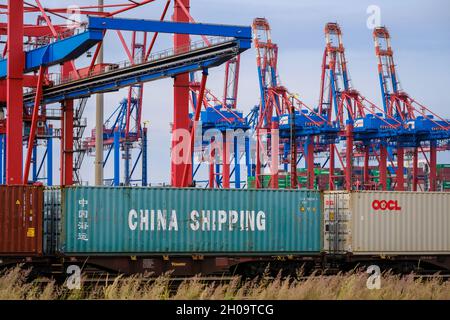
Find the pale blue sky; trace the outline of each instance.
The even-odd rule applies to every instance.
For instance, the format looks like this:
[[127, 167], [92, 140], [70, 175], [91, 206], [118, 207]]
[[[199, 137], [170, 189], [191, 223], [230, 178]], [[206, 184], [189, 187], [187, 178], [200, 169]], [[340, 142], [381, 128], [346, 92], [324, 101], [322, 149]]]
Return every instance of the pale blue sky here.
[[[255, 17], [266, 17], [271, 24], [273, 41], [279, 45], [279, 72], [282, 83], [292, 92], [298, 93], [307, 104], [314, 106], [318, 101], [321, 60], [324, 46], [323, 26], [328, 22], [338, 22], [342, 29], [350, 73], [353, 84], [364, 96], [381, 105], [378, 82], [377, 67], [371, 32], [366, 26], [368, 16], [366, 12], [368, 5], [378, 5], [381, 10], [381, 24], [387, 26], [391, 33], [395, 57], [402, 86], [409, 94], [441, 115], [450, 118], [450, 98], [448, 94], [450, 86], [449, 62], [450, 58], [450, 2], [445, 0], [420, 1], [416, 0], [391, 1], [387, 0], [302, 0], [191, 0], [191, 14], [199, 22], [250, 25]], [[172, 79], [145, 84], [143, 119], [150, 121], [149, 136], [149, 178], [152, 183], [168, 182], [170, 175], [170, 124], [173, 112]], [[243, 54], [242, 59], [239, 93], [239, 108], [246, 113], [259, 101], [258, 81], [256, 71], [255, 52], [252, 48]], [[126, 60], [116, 35], [107, 36], [105, 60], [111, 62]], [[165, 1], [158, 0], [154, 3], [125, 16], [149, 19], [158, 19]], [[223, 88], [223, 67], [211, 70], [208, 87], [221, 97]], [[125, 92], [106, 94], [106, 117], [124, 96]], [[74, 4], [95, 4], [96, 0], [89, 1], [85, 0], [56, 1], [42, 0], [43, 4], [50, 7]], [[95, 101], [93, 97], [89, 100], [86, 114], [90, 131], [94, 123]], [[93, 182], [93, 157], [85, 159], [84, 177]], [[156, 51], [171, 47], [171, 36], [165, 35], [158, 41]], [[439, 158], [449, 160], [449, 156], [440, 154]], [[112, 3], [124, 1], [106, 1]]]

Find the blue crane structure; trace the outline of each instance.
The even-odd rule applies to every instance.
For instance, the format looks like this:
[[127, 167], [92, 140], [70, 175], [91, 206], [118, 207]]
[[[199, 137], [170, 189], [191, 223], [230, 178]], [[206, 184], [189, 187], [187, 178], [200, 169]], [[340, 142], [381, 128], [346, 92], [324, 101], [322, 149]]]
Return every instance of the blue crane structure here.
[[[89, 17], [87, 31], [75, 36], [62, 40], [70, 44], [71, 51], [79, 52], [80, 55], [102, 39], [103, 31], [109, 29], [148, 32], [190, 34], [197, 34], [220, 37], [209, 39], [210, 45], [205, 45], [204, 41], [195, 42], [188, 48], [178, 51], [168, 50], [151, 55], [148, 60], [138, 64], [132, 65], [128, 63], [115, 69], [106, 68], [81, 79], [76, 80], [62, 77], [59, 82], [52, 86], [43, 89], [41, 102], [47, 104], [72, 99], [79, 99], [93, 94], [111, 92], [127, 86], [174, 76], [178, 74], [211, 68], [219, 65], [251, 47], [251, 29], [246, 27], [234, 26], [169, 22], [112, 18]], [[57, 42], [48, 46], [50, 51], [58, 51], [66, 47]], [[23, 95], [25, 104], [33, 104], [34, 92]], [[41, 50], [28, 59], [32, 61], [38, 60], [42, 55]], [[52, 60], [52, 64], [60, 63], [61, 59], [58, 55]], [[65, 54], [67, 60], [73, 59], [73, 55]], [[0, 62], [0, 80], [3, 75]], [[32, 64], [36, 68], [37, 63]]]
[[[219, 99], [211, 90], [205, 89], [202, 105], [204, 106], [204, 110], [200, 114], [200, 121], [202, 130], [202, 134], [196, 142], [195, 147], [196, 152], [192, 162], [198, 162], [193, 172], [193, 179], [197, 186], [203, 184], [207, 187], [212, 188], [229, 188], [232, 183], [237, 190], [245, 185], [241, 178], [241, 159], [245, 159], [245, 165], [248, 169], [250, 154], [250, 139], [249, 135], [250, 131], [250, 126], [247, 121], [242, 112], [237, 109], [237, 85], [239, 74], [239, 55], [226, 63], [225, 70], [225, 81], [223, 99]], [[191, 101], [193, 112], [190, 116], [193, 117], [198, 101], [200, 87], [200, 83], [195, 80], [195, 74], [191, 73], [190, 85], [191, 95]], [[197, 177], [200, 173], [202, 163], [209, 162], [209, 172], [207, 181]], [[230, 179], [234, 176], [234, 180]]]
[[[53, 37], [52, 42], [29, 51], [25, 52], [25, 64], [24, 73], [38, 72], [36, 89], [26, 92], [23, 96], [24, 107], [30, 110], [29, 156], [25, 164], [25, 174], [28, 178], [28, 170], [33, 162], [33, 181], [37, 181], [42, 163], [38, 166], [33, 155], [37, 139], [48, 138], [36, 134], [39, 119], [49, 120], [45, 112], [47, 104], [61, 103], [62, 107], [59, 111], [59, 116], [55, 118], [64, 122], [65, 127], [60, 130], [54, 130], [51, 137], [62, 139], [62, 149], [72, 151], [62, 151], [61, 185], [69, 185], [73, 183], [73, 170], [77, 169], [73, 159], [73, 130], [76, 123], [74, 116], [73, 100], [78, 98], [83, 109], [86, 103], [86, 98], [94, 94], [115, 91], [125, 87], [138, 86], [145, 82], [161, 79], [200, 70], [207, 74], [207, 70], [217, 66], [233, 58], [251, 47], [251, 27], [207, 24], [112, 18], [89, 16], [87, 23], [82, 25], [82, 30], [78, 29], [76, 35], [72, 29], [70, 35]], [[150, 55], [138, 63], [129, 63], [125, 65], [91, 66], [87, 72], [80, 77], [80, 71], [74, 68], [73, 60], [77, 58], [102, 41], [106, 30], [138, 31], [147, 32], [210, 36], [207, 42], [193, 42], [187, 47], [168, 50]], [[56, 79], [51, 79], [45, 75], [47, 68], [59, 64], [63, 65], [63, 73]], [[47, 183], [52, 184], [51, 150], [47, 149], [45, 156], [48, 160]], [[6, 138], [0, 138], [0, 150], [0, 168], [6, 154]], [[0, 80], [7, 77], [7, 58], [0, 61]], [[143, 134], [144, 130], [136, 130]], [[146, 179], [141, 179], [145, 185]], [[47, 146], [52, 147], [51, 141]], [[51, 134], [50, 128], [46, 131]], [[113, 181], [117, 183], [116, 176]]]
[[[148, 138], [146, 123], [142, 126], [141, 121], [143, 102], [143, 84], [139, 83], [128, 88], [128, 93], [127, 98], [123, 99], [118, 106], [107, 119], [103, 126], [103, 145], [106, 146], [106, 154], [103, 164], [103, 168], [107, 167], [108, 162], [113, 162], [113, 178], [104, 178], [104, 184], [116, 186], [123, 185], [128, 186], [133, 185], [148, 186], [147, 136]], [[131, 49], [129, 53], [130, 64], [142, 63], [145, 59], [147, 48], [147, 39], [145, 32], [139, 40], [139, 35], [135, 30], [132, 34]], [[89, 155], [95, 150], [96, 142], [96, 136], [94, 129], [91, 136], [84, 140], [84, 148], [80, 148], [82, 152], [87, 150]], [[140, 175], [136, 173], [139, 166], [140, 166]], [[121, 178], [121, 171], [123, 171], [123, 181]], [[112, 66], [117, 69], [117, 64]], [[133, 151], [137, 148], [137, 152]]]
[[[147, 165], [147, 149], [148, 145], [147, 130], [147, 126], [135, 125], [132, 129], [127, 131], [127, 117], [128, 111], [135, 120], [139, 112], [139, 99], [132, 98], [129, 105], [128, 99], [123, 99], [118, 106], [106, 120], [103, 129], [103, 136], [106, 153], [103, 166], [106, 167], [107, 163], [112, 160], [114, 169], [112, 178], [105, 177], [104, 181], [105, 185], [117, 186], [122, 185], [129, 186], [134, 183], [143, 186], [148, 186]], [[95, 149], [95, 128], [91, 136], [85, 139], [84, 143], [87, 152], [90, 153]], [[136, 173], [140, 162], [141, 166], [141, 173], [137, 178]], [[123, 172], [124, 180], [121, 179], [121, 165], [123, 159]], [[139, 149], [134, 160], [133, 159], [133, 149]]]

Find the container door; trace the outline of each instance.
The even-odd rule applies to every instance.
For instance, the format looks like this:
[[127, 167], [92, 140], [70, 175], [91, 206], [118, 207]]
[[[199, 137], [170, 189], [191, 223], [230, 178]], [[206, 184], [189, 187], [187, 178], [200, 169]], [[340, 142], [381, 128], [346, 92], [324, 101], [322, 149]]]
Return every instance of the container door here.
[[324, 251], [333, 254], [340, 254], [351, 251], [351, 225], [350, 197], [349, 193], [343, 192], [329, 192], [324, 194]]

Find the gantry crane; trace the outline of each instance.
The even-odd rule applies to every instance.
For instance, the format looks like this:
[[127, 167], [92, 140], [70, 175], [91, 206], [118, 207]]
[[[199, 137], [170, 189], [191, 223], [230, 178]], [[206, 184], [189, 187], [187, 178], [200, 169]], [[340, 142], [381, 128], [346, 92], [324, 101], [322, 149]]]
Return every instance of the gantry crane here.
[[[74, 127], [77, 110], [74, 106], [74, 99], [81, 99], [80, 105], [84, 106], [83, 99], [95, 93], [103, 93], [167, 77], [175, 77], [174, 102], [174, 129], [189, 129], [188, 96], [188, 72], [202, 69], [206, 80], [202, 82], [202, 92], [206, 81], [207, 70], [223, 63], [249, 48], [251, 44], [251, 29], [247, 27], [203, 24], [194, 24], [189, 13], [189, 0], [167, 0], [160, 21], [116, 18], [112, 17], [152, 2], [151, 0], [134, 1], [130, 3], [106, 6], [111, 12], [97, 12], [98, 6], [88, 6], [80, 8], [80, 15], [89, 15], [87, 22], [81, 23], [77, 22], [75, 26], [56, 26], [50, 20], [48, 15], [67, 13], [66, 8], [45, 8], [36, 0], [36, 5], [31, 5], [21, 0], [16, 0], [0, 6], [8, 16], [7, 30], [8, 42], [3, 53], [4, 60], [0, 60], [0, 101], [6, 105], [7, 115], [4, 124], [6, 151], [6, 184], [21, 184], [28, 180], [39, 120], [47, 104], [57, 103], [59, 112], [57, 120], [61, 122], [61, 128], [54, 128], [61, 141], [60, 185], [73, 185], [74, 157]], [[112, 69], [107, 66], [97, 66], [95, 62], [106, 30], [114, 30], [122, 41], [121, 31], [154, 33], [151, 43], [143, 61], [133, 65], [129, 64]], [[180, 163], [172, 162], [172, 186], [189, 186], [189, 173], [192, 168], [187, 160]], [[150, 55], [151, 49], [158, 33], [174, 33], [174, 49]], [[22, 105], [31, 110], [31, 123], [28, 137], [28, 148], [23, 174], [22, 169], [22, 133], [23, 121], [27, 116], [23, 111]], [[74, 61], [94, 46], [96, 46], [95, 53], [88, 68], [84, 68], [85, 72], [75, 67]], [[39, 12], [47, 24], [39, 27], [24, 24], [24, 13]], [[33, 38], [38, 38], [49, 33], [48, 41], [40, 42], [37, 48], [29, 50], [23, 48], [23, 34]], [[199, 46], [189, 41], [190, 34], [216, 37], [209, 40], [209, 46]], [[46, 75], [48, 67], [62, 65], [61, 72], [57, 79], [48, 80]], [[164, 22], [164, 17], [171, 3], [174, 4], [174, 22]], [[23, 87], [33, 88], [23, 95]], [[172, 142], [175, 147], [179, 142], [175, 137]]]
[[296, 95], [289, 92], [285, 87], [280, 85], [279, 76], [277, 72], [278, 54], [278, 46], [272, 41], [269, 22], [263, 18], [256, 18], [253, 23], [254, 37], [257, 59], [257, 66], [260, 88], [260, 105], [258, 110], [254, 109], [254, 114], [257, 118], [255, 129], [257, 138], [256, 149], [257, 153], [256, 157], [255, 182], [257, 188], [263, 186], [261, 179], [261, 168], [268, 165], [261, 162], [263, 146], [262, 137], [267, 134], [267, 153], [271, 156], [269, 185], [273, 188], [278, 188], [279, 172], [280, 161], [286, 174], [290, 166], [289, 182], [286, 184], [295, 189], [300, 186], [297, 170], [299, 162], [304, 156], [307, 172], [305, 187], [314, 188], [314, 154], [318, 145], [333, 143], [337, 135], [337, 131], [333, 124], [322, 116], [315, 110], [309, 107]]
[[[193, 173], [196, 185], [206, 182], [206, 186], [210, 188], [220, 187], [229, 189], [232, 182], [235, 188], [241, 188], [241, 159], [245, 159], [247, 169], [250, 154], [249, 145], [249, 131], [250, 127], [242, 112], [237, 109], [237, 101], [239, 70], [240, 57], [238, 56], [226, 62], [225, 69], [225, 75], [224, 90], [222, 99], [218, 98], [210, 89], [205, 89], [205, 91], [202, 103], [203, 110], [200, 115], [200, 119], [202, 127], [202, 141], [197, 141], [195, 146], [196, 157], [193, 159], [198, 161]], [[191, 91], [192, 117], [195, 111], [195, 107], [198, 103], [198, 99], [200, 91], [200, 82], [196, 81], [194, 74], [191, 74], [190, 89]], [[200, 166], [206, 159], [209, 163], [208, 172], [208, 181], [203, 181], [195, 177], [199, 175]], [[230, 181], [233, 175], [235, 181]]]
[[[378, 70], [381, 93], [383, 104], [385, 114], [395, 118], [403, 124], [397, 136], [396, 147], [395, 153], [397, 158], [396, 183], [397, 190], [404, 190], [404, 159], [405, 147], [409, 149], [412, 156], [412, 190], [417, 191], [419, 179], [418, 174], [418, 156], [419, 150], [422, 152], [429, 166], [429, 177], [428, 182], [430, 191], [436, 191], [436, 185], [437, 147], [439, 141], [448, 140], [450, 137], [449, 133], [450, 125], [449, 121], [439, 116], [409, 96], [401, 87], [394, 59], [394, 53], [391, 44], [391, 37], [386, 27], [378, 27], [373, 30], [373, 35], [375, 46], [375, 51], [378, 61]], [[424, 143], [428, 144], [429, 150], [429, 158], [426, 157], [424, 149]]]
[[[337, 145], [331, 143], [329, 153], [329, 186], [331, 190], [335, 189], [336, 180], [344, 178], [345, 190], [373, 188], [373, 184], [369, 175], [369, 157], [373, 154], [378, 160], [380, 175], [380, 181], [375, 187], [386, 191], [387, 185], [386, 175], [387, 171], [387, 150], [389, 138], [393, 131], [401, 123], [383, 115], [383, 110], [362, 96], [351, 84], [344, 48], [341, 27], [336, 23], [326, 23], [325, 30], [326, 45], [323, 56], [319, 104], [318, 108], [320, 114], [329, 120], [337, 124], [342, 139], [345, 143], [345, 152], [340, 152]], [[364, 157], [363, 179], [354, 179], [353, 162], [358, 153], [356, 148], [362, 149]], [[335, 175], [335, 156], [337, 156], [343, 171], [343, 177]]]

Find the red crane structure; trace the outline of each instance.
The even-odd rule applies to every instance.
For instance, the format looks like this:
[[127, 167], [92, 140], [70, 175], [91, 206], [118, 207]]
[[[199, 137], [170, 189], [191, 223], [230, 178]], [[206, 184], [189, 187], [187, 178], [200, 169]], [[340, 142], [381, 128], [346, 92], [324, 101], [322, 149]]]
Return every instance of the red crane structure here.
[[[251, 31], [249, 27], [205, 24], [195, 24], [190, 14], [190, 0], [166, 0], [159, 21], [124, 19], [117, 16], [156, 1], [145, 0], [105, 5], [80, 6], [77, 14], [84, 18], [90, 23], [83, 23], [74, 20], [71, 10], [64, 8], [46, 8], [37, 0], [31, 3], [20, 0], [14, 1], [10, 0], [7, 5], [0, 5], [0, 14], [7, 15], [9, 22], [0, 26], [0, 32], [7, 35], [7, 40], [0, 63], [0, 101], [7, 110], [7, 118], [0, 122], [0, 134], [6, 135], [6, 184], [20, 184], [27, 183], [36, 143], [38, 122], [49, 120], [46, 105], [58, 103], [57, 112], [52, 115], [52, 121], [60, 122], [60, 128], [55, 128], [56, 136], [61, 141], [60, 164], [60, 185], [65, 186], [74, 184], [74, 174], [79, 168], [74, 162], [74, 154], [80, 146], [78, 134], [83, 133], [79, 121], [87, 97], [93, 94], [107, 92], [129, 87], [125, 139], [132, 127], [130, 101], [139, 100], [136, 119], [139, 128], [142, 108], [142, 83], [166, 77], [174, 77], [174, 113], [172, 146], [176, 146], [183, 142], [179, 132], [193, 133], [189, 113], [189, 72], [202, 69], [201, 96], [204, 92], [208, 69], [223, 64], [251, 46]], [[116, 33], [130, 62], [116, 70], [111, 70], [111, 64], [96, 64], [105, 34], [109, 29]], [[189, 160], [193, 150], [182, 148], [177, 155], [172, 147], [171, 183], [175, 187], [192, 185], [192, 161], [173, 161], [174, 157]], [[173, 33], [174, 48], [157, 55], [151, 54], [159, 33]], [[75, 67], [75, 60], [94, 46], [95, 51], [87, 68]], [[28, 137], [28, 147], [24, 166], [23, 161], [22, 131], [24, 121], [31, 122]], [[29, 14], [40, 15], [38, 25], [24, 24], [24, 17]], [[207, 48], [194, 44], [190, 40], [190, 34], [202, 36]], [[55, 79], [48, 75], [49, 68], [58, 68], [60, 66], [60, 75]], [[171, 23], [163, 21], [172, 3], [174, 10]], [[131, 31], [131, 48], [127, 44], [122, 31]], [[55, 17], [69, 23], [59, 25], [53, 24], [51, 17]], [[27, 44], [33, 46], [36, 50], [24, 51], [24, 36]], [[143, 42], [139, 44], [136, 40], [138, 31], [143, 34]], [[208, 40], [205, 36], [221, 37]], [[76, 99], [80, 100], [79, 106], [73, 103]], [[168, 56], [176, 60], [164, 60]], [[161, 67], [147, 68], [157, 64]], [[152, 32], [151, 40], [146, 37]], [[237, 85], [229, 90], [237, 90]], [[135, 59], [139, 50], [139, 59]]]
[[[338, 125], [342, 139], [345, 140], [345, 152], [340, 152], [337, 144], [331, 144], [329, 150], [329, 190], [334, 190], [337, 179], [344, 178], [344, 186], [345, 190], [379, 188], [387, 190], [387, 138], [379, 131], [383, 126], [389, 130], [394, 130], [396, 125], [400, 125], [399, 121], [392, 123], [392, 119], [386, 119], [382, 109], [362, 96], [351, 84], [343, 42], [341, 28], [337, 23], [326, 23], [325, 30], [326, 45], [323, 56], [319, 104], [318, 108], [320, 114]], [[379, 183], [374, 185], [369, 174], [369, 162], [371, 156], [377, 159], [380, 173]], [[358, 154], [361, 154], [361, 149], [364, 159], [364, 166], [362, 180], [353, 174], [354, 160]], [[363, 125], [368, 114], [380, 121], [380, 126], [373, 129], [379, 134], [369, 134], [370, 130]], [[335, 163], [336, 155], [341, 165], [344, 177], [335, 174]], [[361, 130], [359, 139], [355, 139], [357, 130]]]
[[[256, 148], [255, 162], [251, 165], [247, 138], [244, 153], [226, 139], [228, 130], [242, 129], [247, 133], [251, 127], [238, 108], [240, 53], [250, 48], [252, 37], [250, 27], [203, 24], [197, 24], [190, 13], [190, 0], [164, 0], [159, 21], [125, 19], [120, 16], [157, 0], [137, 0], [117, 4], [80, 6], [77, 13], [90, 23], [78, 21], [69, 8], [46, 8], [40, 0], [8, 0], [7, 4], [0, 4], [0, 15], [7, 17], [7, 23], [0, 23], [0, 36], [7, 36], [0, 61], [0, 107], [7, 112], [0, 112], [0, 181], [10, 185], [27, 184], [31, 172], [33, 183], [37, 181], [36, 159], [38, 140], [51, 145], [51, 138], [60, 139], [60, 185], [67, 186], [80, 182], [79, 172], [82, 156], [84, 127], [83, 112], [89, 95], [128, 88], [123, 136], [120, 140], [125, 147], [140, 137], [142, 109], [143, 83], [167, 77], [173, 77], [173, 113], [170, 184], [174, 187], [192, 187], [195, 172], [192, 161], [198, 120], [206, 120], [210, 128], [218, 129], [225, 139], [209, 165], [208, 187], [231, 188], [233, 172], [235, 188], [241, 187], [239, 159], [245, 154], [248, 175], [254, 175], [256, 188], [265, 187], [266, 176], [270, 176], [269, 187], [278, 188], [281, 165], [289, 178], [291, 188], [315, 188], [315, 169], [327, 169], [330, 190], [338, 189], [341, 181], [345, 190], [390, 189], [401, 191], [407, 189], [405, 156], [412, 158], [412, 190], [419, 190], [421, 179], [428, 190], [435, 191], [437, 186], [437, 152], [448, 148], [450, 123], [415, 100], [400, 88], [389, 32], [385, 27], [375, 28], [373, 33], [383, 105], [382, 109], [364, 97], [351, 85], [341, 30], [337, 23], [328, 23], [325, 27], [326, 46], [323, 54], [319, 103], [317, 108], [310, 108], [280, 83], [278, 72], [278, 47], [272, 40], [270, 26], [265, 18], [256, 18], [253, 23], [253, 37], [256, 53], [260, 95], [260, 102], [253, 114]], [[96, 64], [106, 32], [115, 33], [128, 60], [127, 65], [117, 67], [109, 63]], [[209, 68], [225, 63], [224, 97], [219, 97], [205, 87]], [[159, 33], [173, 33], [174, 48], [155, 58], [154, 47]], [[423, 154], [429, 169], [428, 177], [420, 178], [418, 164], [419, 154]], [[77, 58], [96, 47], [85, 68], [76, 66]], [[299, 183], [298, 164], [302, 158], [306, 163], [306, 182]], [[48, 151], [48, 183], [52, 184], [52, 153]], [[324, 153], [328, 159], [318, 168], [314, 157]], [[190, 80], [189, 73], [201, 70], [202, 81]], [[191, 40], [191, 35], [203, 36], [201, 47]], [[173, 8], [172, 22], [165, 22], [171, 4]], [[361, 170], [354, 162], [361, 159], [364, 163]], [[127, 42], [124, 31], [130, 32], [131, 44]], [[375, 164], [379, 174], [376, 178], [372, 173]], [[234, 153], [234, 169], [229, 160]], [[2, 171], [3, 161], [6, 168], [4, 180]], [[205, 36], [221, 37], [213, 40]], [[202, 152], [208, 149], [202, 144]]]
[[[439, 116], [408, 96], [404, 91], [400, 90], [389, 35], [385, 27], [373, 30], [377, 56], [379, 60], [379, 69], [384, 108], [379, 107], [360, 94], [351, 84], [341, 29], [337, 23], [327, 23], [325, 27], [326, 46], [323, 54], [319, 102], [316, 109], [310, 108], [284, 87], [280, 85], [277, 71], [278, 57], [278, 46], [272, 42], [269, 22], [263, 18], [256, 18], [253, 23], [254, 41], [257, 58], [257, 63], [261, 101], [258, 107], [252, 110], [251, 117], [255, 120], [256, 142], [255, 188], [265, 187], [278, 188], [278, 164], [282, 163], [286, 173], [290, 164], [290, 188], [304, 187], [303, 179], [298, 180], [297, 164], [304, 157], [306, 165], [306, 187], [335, 190], [342, 188], [346, 190], [406, 190], [405, 172], [409, 170], [404, 164], [404, 156], [405, 150], [413, 155], [413, 183], [412, 190], [417, 190], [419, 177], [418, 170], [418, 149], [423, 153], [429, 168], [428, 190], [436, 190], [436, 151], [448, 149], [449, 133], [449, 121]], [[328, 185], [316, 183], [316, 167], [320, 165], [317, 171], [323, 176], [328, 169]], [[326, 156], [324, 163], [315, 163], [315, 155]], [[273, 143], [275, 130], [279, 132], [280, 142]], [[270, 168], [270, 174], [262, 172], [263, 168]], [[270, 178], [268, 185], [266, 179], [269, 174]], [[268, 162], [266, 155], [272, 156]], [[265, 156], [260, 154], [267, 149]], [[268, 146], [263, 148], [266, 140]]]
[[[290, 100], [289, 94], [286, 88], [278, 84], [279, 80], [277, 71], [278, 55], [278, 46], [272, 42], [271, 31], [269, 23], [265, 18], [255, 18], [252, 26], [253, 30], [254, 44], [256, 52], [258, 77], [260, 90], [260, 100], [257, 123], [255, 128], [256, 140], [256, 149], [255, 188], [261, 188], [262, 184], [261, 180], [264, 155], [263, 152], [265, 150], [267, 156], [271, 156], [270, 172], [271, 178], [270, 185], [274, 188], [278, 188], [278, 177], [279, 141], [275, 139], [271, 139], [271, 131], [275, 133], [278, 128], [278, 119], [282, 114], [291, 113], [293, 106]], [[297, 174], [296, 169], [297, 165], [297, 144], [293, 143], [291, 162], [291, 184], [294, 188], [297, 183]], [[266, 148], [262, 139], [267, 136], [267, 146]]]
[[225, 67], [225, 75], [223, 99], [222, 105], [228, 107], [232, 109], [236, 109], [237, 107], [238, 88], [239, 82], [240, 58], [240, 54], [234, 58], [226, 62]]
[[[270, 157], [270, 180], [269, 185], [273, 188], [278, 188], [279, 174], [279, 164], [283, 164], [285, 172], [289, 166], [290, 174], [290, 188], [299, 188], [297, 166], [301, 158], [305, 158], [307, 173], [307, 187], [312, 189], [314, 185], [314, 167], [315, 139], [323, 138], [328, 134], [324, 133], [333, 126], [330, 122], [304, 103], [295, 95], [289, 92], [287, 88], [280, 84], [277, 68], [278, 60], [278, 47], [272, 40], [269, 22], [263, 18], [256, 18], [253, 23], [254, 41], [256, 52], [260, 92], [260, 102], [255, 129], [256, 133], [256, 150], [255, 187], [260, 189], [263, 185], [261, 180], [262, 174], [261, 169], [268, 166], [264, 161], [266, 155]], [[267, 137], [267, 147], [263, 140]]]
[[[227, 189], [231, 187], [231, 177], [234, 173], [234, 184], [235, 188], [241, 188], [241, 165], [240, 160], [244, 155], [248, 164], [249, 152], [248, 148], [249, 138], [245, 133], [250, 129], [242, 112], [237, 110], [237, 100], [240, 56], [236, 56], [225, 64], [225, 75], [224, 90], [222, 99], [217, 96], [210, 90], [206, 88], [203, 97], [201, 104], [203, 108], [200, 118], [202, 123], [202, 129], [207, 130], [215, 129], [208, 134], [209, 143], [201, 142], [196, 145], [197, 156], [196, 159], [200, 160], [193, 173], [194, 177], [198, 173], [201, 163], [206, 159], [209, 164], [209, 171], [207, 185], [210, 188], [221, 187]], [[195, 74], [192, 73], [190, 83], [192, 111], [195, 112], [196, 107], [199, 103], [201, 83], [195, 79]], [[243, 143], [246, 147], [242, 149], [242, 141]], [[203, 180], [196, 180], [196, 184], [201, 181]]]
[[[6, 33], [7, 41], [2, 57], [7, 57], [7, 78], [0, 81], [0, 98], [7, 108], [6, 127], [6, 184], [21, 184], [27, 182], [31, 164], [32, 152], [36, 139], [36, 131], [38, 119], [46, 119], [45, 106], [39, 108], [43, 87], [51, 82], [47, 74], [48, 66], [42, 66], [31, 75], [25, 73], [24, 36], [27, 40], [27, 44], [33, 46], [39, 46], [46, 43], [72, 36], [79, 26], [79, 20], [69, 24], [54, 25], [51, 20], [51, 16], [61, 18], [70, 21], [71, 12], [66, 8], [48, 8], [43, 6], [39, 0], [35, 0], [35, 4], [26, 2], [22, 0], [9, 0], [7, 5], [0, 5], [1, 13], [7, 15]], [[61, 127], [59, 137], [61, 141], [60, 169], [60, 185], [73, 185], [74, 122], [74, 100], [67, 100], [61, 103], [60, 116]], [[155, 1], [153, 0], [144, 0], [131, 3], [114, 4], [102, 6], [110, 11], [98, 12], [99, 6], [81, 6], [78, 13], [82, 16], [88, 15], [93, 16], [112, 17]], [[31, 88], [35, 90], [35, 101], [32, 115], [25, 163], [23, 166], [22, 131], [24, 118], [23, 97], [23, 88]], [[77, 70], [73, 61], [69, 61], [62, 64], [61, 69], [61, 78], [80, 78], [79, 70]], [[34, 14], [39, 14], [38, 25], [24, 24], [25, 14]], [[87, 74], [94, 70], [96, 58], [102, 43], [98, 44]], [[6, 25], [2, 25], [0, 30], [4, 30]]]

